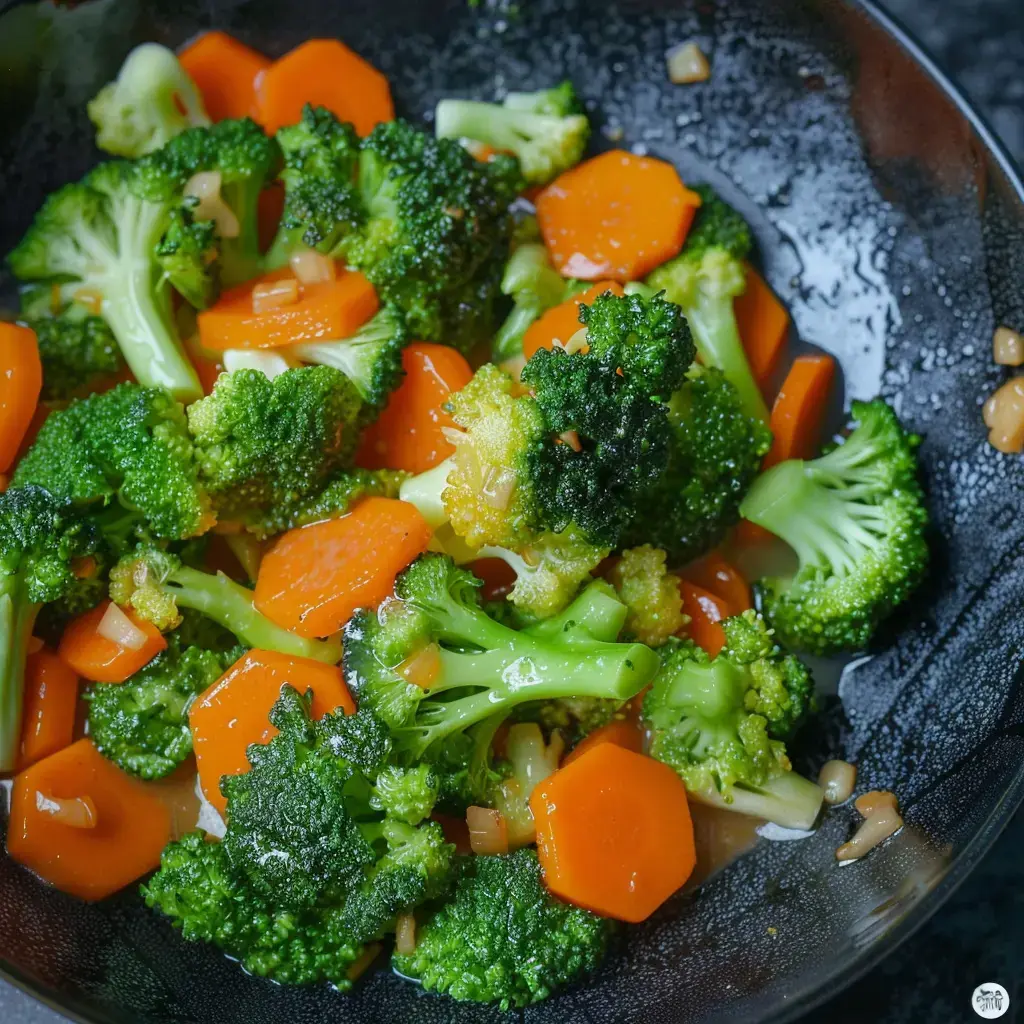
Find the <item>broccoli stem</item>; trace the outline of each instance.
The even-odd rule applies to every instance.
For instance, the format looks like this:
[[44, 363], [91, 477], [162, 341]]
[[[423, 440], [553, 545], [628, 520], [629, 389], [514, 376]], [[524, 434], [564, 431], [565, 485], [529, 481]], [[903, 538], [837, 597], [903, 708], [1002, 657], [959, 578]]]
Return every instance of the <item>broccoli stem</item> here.
[[754, 788], [745, 783], [736, 783], [732, 787], [728, 802], [717, 789], [690, 791], [690, 795], [703, 803], [735, 812], [765, 819], [787, 829], [810, 830], [814, 827], [823, 803], [823, 792], [819, 786], [793, 771], [786, 771], [774, 777], [762, 786]]
[[449, 517], [443, 506], [442, 496], [450, 473], [454, 465], [453, 457], [449, 457], [432, 469], [409, 478], [402, 483], [399, 493], [399, 497], [415, 506], [434, 531], [447, 523]]
[[537, 303], [525, 302], [515, 305], [497, 331], [492, 342], [492, 359], [499, 363], [522, 355], [523, 347], [523, 338], [527, 330], [541, 315], [542, 309]]
[[19, 754], [23, 713], [24, 681], [28, 644], [40, 606], [25, 600], [14, 577], [8, 577], [0, 586], [0, 772], [9, 772], [15, 769]]
[[341, 658], [341, 645], [337, 640], [325, 641], [304, 638], [275, 624], [260, 613], [253, 604], [252, 592], [220, 572], [214, 575], [182, 566], [174, 572], [166, 584], [172, 591], [178, 606], [200, 611], [233, 633], [248, 646], [335, 664]]
[[522, 632], [539, 639], [548, 639], [568, 645], [589, 645], [596, 641], [611, 643], [616, 641], [624, 625], [628, 612], [627, 607], [619, 600], [612, 587], [602, 581], [596, 581], [584, 589], [572, 603], [560, 613], [526, 628]]

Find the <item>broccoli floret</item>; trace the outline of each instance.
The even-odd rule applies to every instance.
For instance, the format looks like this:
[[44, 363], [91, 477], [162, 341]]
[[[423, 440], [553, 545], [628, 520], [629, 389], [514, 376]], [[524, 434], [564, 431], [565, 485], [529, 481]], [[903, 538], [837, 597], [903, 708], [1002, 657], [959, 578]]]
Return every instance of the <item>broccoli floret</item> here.
[[[491, 619], [478, 604], [479, 580], [444, 556], [430, 554], [422, 556], [399, 576], [395, 588], [396, 598], [376, 613], [360, 611], [344, 629], [344, 670], [351, 690], [391, 727], [399, 763], [413, 763], [423, 758], [434, 745], [498, 713], [507, 712], [524, 702], [578, 696], [600, 697], [625, 701], [640, 691], [657, 668], [657, 655], [640, 644], [591, 643], [580, 647], [515, 631]], [[400, 673], [415, 659], [423, 669], [414, 685]]]
[[174, 633], [167, 649], [122, 684], [95, 683], [83, 695], [89, 703], [88, 724], [90, 737], [101, 753], [127, 772], [148, 780], [161, 778], [171, 773], [192, 753], [192, 737], [188, 720], [188, 712], [193, 700], [211, 686], [245, 650], [238, 645], [219, 651], [183, 644]]
[[500, 151], [513, 153], [519, 161], [526, 183], [533, 185], [543, 185], [579, 162], [586, 148], [590, 132], [590, 126], [570, 82], [566, 81], [559, 86], [531, 93], [510, 93], [502, 104], [444, 98], [438, 103], [435, 115], [436, 134], [440, 138], [465, 139], [491, 146]]
[[196, 220], [194, 216], [199, 200], [194, 197], [188, 197], [171, 213], [167, 228], [156, 248], [157, 261], [168, 281], [187, 302], [197, 309], [204, 309], [215, 300], [219, 284], [218, 264], [219, 244], [214, 222], [209, 220]]
[[52, 282], [58, 308], [77, 298], [85, 307], [96, 307], [109, 325], [135, 378], [144, 386], [168, 388], [177, 399], [188, 402], [203, 395], [199, 380], [181, 345], [174, 322], [167, 282], [157, 260], [156, 249], [181, 198], [179, 190], [164, 182], [159, 188], [142, 180], [137, 162], [111, 161], [97, 167], [79, 183], [66, 186], [49, 196], [25, 236], [6, 258], [15, 276], [25, 282]]
[[291, 369], [271, 380], [257, 370], [243, 369], [219, 377], [211, 394], [188, 408], [188, 423], [193, 437], [199, 476], [220, 518], [245, 523], [270, 513], [276, 517], [287, 517], [290, 509], [325, 486], [334, 472], [344, 467], [358, 438], [359, 396], [351, 382], [339, 371], [328, 366]]
[[145, 43], [133, 49], [125, 59], [115, 81], [103, 87], [87, 106], [88, 115], [97, 129], [96, 143], [100, 148], [118, 156], [136, 158], [159, 148], [186, 128], [210, 125], [200, 92], [170, 49], [155, 43]]
[[746, 287], [746, 275], [743, 263], [752, 248], [751, 230], [739, 213], [726, 204], [707, 186], [697, 186], [702, 202], [681, 252], [676, 258], [655, 270], [646, 280], [649, 285], [664, 292], [669, 300], [681, 306], [692, 332], [703, 365], [720, 369], [737, 390], [743, 410], [750, 416], [767, 423], [768, 409], [748, 362], [739, 334], [733, 304]]
[[496, 1002], [504, 1009], [527, 1006], [545, 999], [557, 989], [594, 971], [604, 955], [614, 925], [583, 909], [560, 902], [545, 890], [536, 853], [526, 848], [505, 856], [479, 856], [463, 858], [454, 897], [418, 928], [415, 952], [393, 957], [393, 966], [401, 975], [421, 981], [427, 990], [445, 993], [459, 1001]]
[[648, 545], [623, 550], [621, 557], [612, 569], [609, 578], [628, 610], [625, 626], [626, 634], [650, 646], [658, 648], [679, 632], [688, 620], [683, 611], [678, 577], [666, 570], [666, 556], [664, 551]]
[[824, 797], [819, 787], [792, 771], [783, 741], [793, 734], [813, 706], [813, 682], [809, 671], [794, 655], [783, 656], [760, 616], [751, 611], [723, 621], [727, 643], [715, 660], [690, 641], [673, 641], [662, 649], [662, 665], [643, 704], [644, 721], [650, 731], [650, 753], [679, 773], [692, 797], [703, 802], [760, 817], [785, 827], [808, 829], [816, 819]]
[[411, 768], [404, 769], [394, 766], [386, 767], [376, 779], [371, 805], [378, 810], [382, 810], [388, 818], [415, 826], [429, 816], [438, 797], [440, 781], [432, 766], [424, 762]]
[[314, 659], [332, 664], [340, 660], [340, 649], [336, 642], [307, 639], [274, 624], [255, 608], [251, 591], [222, 573], [214, 575], [183, 565], [176, 555], [154, 548], [142, 548], [125, 556], [110, 570], [110, 596], [118, 605], [129, 606], [143, 619], [152, 623], [163, 631], [174, 629], [181, 621], [181, 608], [200, 612], [231, 632], [246, 646]]
[[38, 487], [14, 487], [0, 495], [0, 636], [2, 640], [2, 660], [0, 664], [0, 772], [13, 771], [18, 757], [22, 719], [23, 683], [27, 648], [40, 607], [44, 604], [65, 597], [79, 585], [75, 571], [79, 560], [94, 554], [100, 543], [95, 529], [78, 515], [70, 505]]
[[669, 402], [670, 441], [667, 467], [638, 504], [638, 513], [624, 534], [628, 544], [649, 542], [666, 550], [671, 565], [684, 565], [720, 544], [728, 531], [740, 521], [739, 504], [756, 477], [762, 461], [771, 446], [772, 435], [764, 423], [742, 411], [737, 391], [719, 370], [694, 367]]
[[75, 402], [67, 409], [50, 414], [33, 445], [15, 469], [14, 485], [37, 485], [92, 512], [106, 508], [100, 515], [108, 541], [119, 531], [129, 539], [135, 529], [143, 529], [162, 539], [185, 539], [205, 532], [214, 522], [207, 494], [199, 481], [184, 409], [164, 390], [123, 383], [109, 391]]
[[343, 339], [310, 342], [288, 347], [288, 352], [303, 362], [331, 366], [345, 374], [355, 387], [363, 401], [364, 419], [375, 418], [403, 379], [402, 351], [409, 340], [404, 317], [399, 309], [392, 305], [383, 308], [353, 335]]
[[881, 620], [908, 597], [923, 576], [929, 557], [925, 534], [927, 516], [916, 474], [917, 436], [906, 434], [889, 405], [877, 400], [852, 405], [853, 432], [840, 444], [814, 461], [790, 460], [774, 467], [757, 479], [739, 509], [744, 517], [779, 536], [793, 548], [799, 558], [799, 569], [792, 577], [763, 579], [758, 586], [760, 604], [782, 643], [795, 649], [821, 654], [864, 649]]

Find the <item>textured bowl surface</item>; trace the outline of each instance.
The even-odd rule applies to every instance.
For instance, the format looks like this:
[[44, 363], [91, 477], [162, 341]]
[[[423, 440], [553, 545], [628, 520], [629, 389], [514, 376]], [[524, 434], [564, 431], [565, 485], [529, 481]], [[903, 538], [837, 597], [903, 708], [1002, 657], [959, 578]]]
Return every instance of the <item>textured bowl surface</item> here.
[[[389, 74], [401, 114], [424, 119], [442, 94], [491, 98], [498, 89], [539, 87], [570, 76], [596, 115], [598, 140], [671, 159], [689, 181], [710, 180], [755, 223], [764, 272], [791, 310], [802, 342], [833, 351], [843, 365], [846, 401], [882, 393], [923, 438], [921, 455], [933, 521], [934, 567], [919, 596], [886, 631], [871, 656], [849, 665], [825, 706], [824, 728], [801, 757], [809, 771], [831, 754], [858, 762], [861, 786], [898, 792], [908, 827], [865, 861], [839, 870], [833, 854], [856, 822], [852, 807], [835, 810], [815, 837], [802, 842], [765, 842], [691, 896], [675, 899], [629, 937], [593, 982], [523, 1013], [528, 1024], [655, 1024], [782, 1019], [806, 1009], [864, 969], [937, 906], [997, 835], [1024, 791], [1024, 699], [1018, 667], [1024, 636], [1024, 560], [1021, 462], [997, 454], [986, 445], [979, 406], [1000, 378], [989, 348], [994, 325], [1023, 318], [1024, 210], [1020, 188], [985, 130], [878, 17], [855, 4], [734, 0], [718, 5], [646, 2], [614, 6], [570, 0], [524, 0], [517, 16], [433, 0], [383, 0], [370, 4], [256, 0], [142, 3], [138, 0], [95, 0], [70, 10], [22, 7], [1, 16], [0, 40], [0, 251], [15, 241], [47, 191], [81, 174], [96, 159], [83, 105], [135, 42], [154, 38], [175, 46], [205, 27], [223, 27], [273, 56], [312, 35], [340, 36]], [[303, 1024], [334, 1019], [360, 1024], [474, 1024], [518, 1017], [423, 995], [386, 971], [373, 974], [351, 997], [318, 990], [287, 990], [249, 978], [213, 950], [185, 945], [131, 893], [88, 907], [43, 887], [0, 854], [0, 963], [13, 978], [72, 1014], [104, 1024]], [[692, 38], [710, 55], [714, 74], [706, 85], [672, 86], [665, 72], [665, 50]]]

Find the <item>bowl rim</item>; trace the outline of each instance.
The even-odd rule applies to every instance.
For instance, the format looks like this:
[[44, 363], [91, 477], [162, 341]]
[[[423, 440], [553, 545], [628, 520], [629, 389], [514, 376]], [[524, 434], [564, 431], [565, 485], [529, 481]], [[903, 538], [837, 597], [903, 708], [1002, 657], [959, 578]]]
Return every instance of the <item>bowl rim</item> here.
[[[916, 902], [875, 940], [830, 969], [815, 974], [813, 980], [785, 997], [785, 1008], [766, 1017], [725, 1011], [730, 1022], [758, 1021], [762, 1024], [785, 1024], [817, 1008], [869, 972], [928, 921], [956, 891], [996, 841], [1024, 800], [1024, 767], [1022, 763], [983, 824], [950, 863], [939, 883], [921, 900]], [[974, 105], [962, 89], [936, 62], [899, 18], [881, 7], [878, 0], [838, 0], [839, 5], [867, 16], [905, 51], [954, 105], [996, 165], [1018, 201], [1024, 208], [1024, 173], [982, 113]], [[60, 995], [0, 958], [0, 979], [59, 1015], [78, 1024], [110, 1024], [110, 1019], [97, 1015], [98, 1010], [82, 1005], [79, 997]], [[32, 0], [0, 0], [1, 14]]]

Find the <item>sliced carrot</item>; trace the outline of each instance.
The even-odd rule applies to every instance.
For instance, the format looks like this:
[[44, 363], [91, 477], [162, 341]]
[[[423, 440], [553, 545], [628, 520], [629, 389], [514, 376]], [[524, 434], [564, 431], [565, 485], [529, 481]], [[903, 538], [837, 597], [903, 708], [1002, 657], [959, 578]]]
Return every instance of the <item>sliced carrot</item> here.
[[201, 92], [207, 113], [213, 121], [231, 118], [258, 117], [256, 94], [258, 81], [271, 65], [271, 60], [222, 31], [211, 31], [203, 34], [183, 48], [178, 55], [179, 61]]
[[0, 322], [0, 472], [4, 472], [12, 466], [35, 414], [42, 384], [42, 369], [35, 332], [28, 328], [12, 323]]
[[435, 812], [430, 818], [441, 826], [446, 841], [454, 845], [456, 853], [460, 855], [468, 855], [472, 853], [469, 832], [466, 818]]
[[150, 786], [132, 778], [102, 756], [88, 739], [82, 739], [22, 771], [14, 780], [6, 846], [12, 858], [63, 891], [86, 900], [97, 900], [112, 894], [158, 866], [161, 852], [171, 837], [170, 810]]
[[539, 784], [529, 800], [536, 824], [538, 854], [547, 887], [558, 897], [599, 914], [631, 922], [643, 921], [686, 882], [695, 865], [695, 844], [685, 788], [678, 775], [665, 764], [608, 741], [595, 746]]
[[680, 579], [680, 586], [684, 612], [691, 620], [686, 629], [690, 638], [713, 658], [717, 655], [725, 644], [725, 635], [720, 623], [732, 613], [726, 602], [714, 594], [685, 579]]
[[351, 122], [360, 135], [367, 135], [376, 124], [394, 119], [394, 110], [387, 77], [337, 39], [310, 39], [273, 63], [262, 77], [257, 87], [259, 114], [258, 119], [268, 133], [275, 133], [280, 127], [298, 122], [305, 104], [325, 107], [342, 121]]
[[562, 174], [536, 198], [536, 210], [541, 231], [556, 268], [566, 277], [595, 281], [611, 278], [623, 283], [641, 278], [680, 251], [701, 198], [683, 185], [675, 168], [663, 161], [618, 150], [601, 154]]
[[358, 608], [377, 606], [391, 591], [398, 573], [428, 548], [432, 535], [431, 528], [413, 505], [394, 499], [371, 497], [357, 503], [348, 515], [290, 531], [281, 536], [262, 558], [253, 600], [257, 609], [277, 624], [305, 637], [324, 637], [337, 632]]
[[599, 296], [608, 291], [621, 297], [624, 293], [622, 287], [617, 282], [608, 280], [599, 282], [580, 294], [548, 310], [526, 330], [523, 340], [523, 355], [527, 360], [540, 348], [552, 349], [556, 340], [564, 345], [582, 326], [579, 319], [580, 306], [590, 304]]
[[198, 314], [199, 339], [203, 347], [213, 351], [232, 349], [268, 348], [308, 341], [324, 341], [349, 337], [375, 314], [379, 306], [373, 287], [363, 275], [354, 271], [339, 271], [334, 281], [298, 286], [297, 301], [254, 313], [253, 291], [281, 281], [295, 280], [290, 268], [282, 268], [226, 291], [212, 307]]
[[787, 310], [779, 301], [759, 273], [749, 263], [746, 267], [746, 290], [734, 302], [734, 310], [742, 343], [755, 378], [763, 390], [770, 383], [777, 367], [789, 333], [790, 318]]
[[475, 560], [468, 567], [483, 583], [480, 593], [482, 599], [486, 601], [501, 600], [507, 597], [511, 591], [516, 580], [516, 572], [509, 564], [502, 559], [496, 558], [484, 558]]
[[562, 761], [561, 768], [565, 767], [577, 760], [595, 747], [603, 743], [612, 743], [638, 754], [642, 752], [643, 742], [642, 734], [635, 721], [628, 719], [615, 720], [593, 731], [583, 738]]
[[827, 354], [802, 355], [795, 359], [775, 400], [769, 423], [773, 434], [773, 444], [763, 463], [764, 470], [788, 459], [811, 459], [818, 453], [827, 405], [835, 374], [835, 360]]
[[44, 648], [29, 655], [26, 662], [24, 689], [24, 704], [20, 756], [17, 767], [21, 770], [71, 744], [74, 734], [78, 695], [78, 675], [56, 653]]
[[219, 353], [211, 353], [204, 349], [198, 337], [193, 336], [184, 341], [186, 353], [196, 371], [205, 395], [210, 395], [220, 374], [224, 371], [224, 367], [218, 358]]
[[714, 551], [688, 566], [685, 571], [688, 580], [724, 601], [729, 610], [729, 614], [735, 615], [752, 607], [752, 595], [748, 583], [737, 569], [723, 558], [720, 552]]
[[340, 668], [311, 660], [263, 650], [250, 650], [234, 664], [192, 704], [189, 718], [200, 781], [207, 800], [223, 814], [228, 805], [219, 788], [222, 776], [244, 774], [250, 767], [245, 753], [251, 744], [269, 742], [278, 731], [269, 721], [268, 716], [284, 685], [288, 684], [301, 693], [312, 690], [311, 717], [318, 719], [340, 707], [348, 715], [357, 709], [343, 680]]
[[261, 252], [266, 252], [275, 238], [283, 212], [285, 195], [283, 185], [277, 181], [262, 190], [259, 197], [257, 214], [258, 220], [258, 239]]
[[474, 373], [464, 357], [448, 346], [417, 342], [404, 349], [402, 360], [405, 376], [379, 417], [365, 432], [356, 459], [357, 465], [369, 469], [397, 469], [420, 473], [432, 468], [454, 452], [454, 447], [444, 435], [444, 428], [454, 428], [455, 423], [443, 407], [453, 393], [466, 385]]
[[58, 650], [59, 657], [81, 676], [94, 682], [117, 683], [125, 681], [167, 647], [167, 642], [154, 625], [141, 619], [131, 609], [122, 609], [135, 626], [145, 634], [145, 641], [139, 649], [124, 647], [99, 634], [97, 630], [110, 602], [105, 600], [95, 608], [77, 617], [66, 626]]

